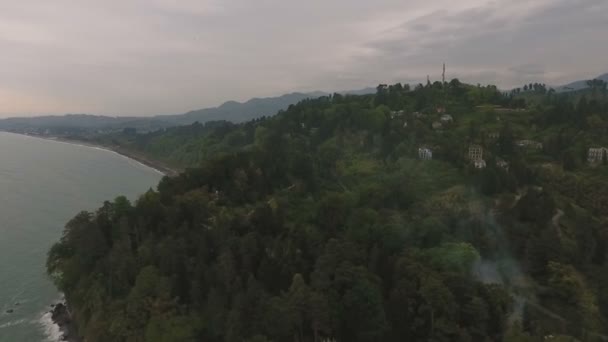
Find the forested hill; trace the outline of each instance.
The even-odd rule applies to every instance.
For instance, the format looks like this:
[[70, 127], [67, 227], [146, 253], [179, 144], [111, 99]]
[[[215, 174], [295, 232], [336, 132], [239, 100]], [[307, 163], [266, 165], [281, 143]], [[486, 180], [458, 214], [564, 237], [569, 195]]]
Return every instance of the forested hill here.
[[[592, 85], [590, 85], [588, 80], [578, 80], [580, 81], [575, 81], [565, 85], [556, 88], [557, 91], [560, 92], [575, 91], [584, 89], [592, 87]], [[595, 79], [600, 80], [606, 82], [608, 82], [608, 73], [605, 73], [601, 75], [595, 78]]]
[[186, 126], [143, 135], [127, 132], [104, 138], [163, 159], [193, 167], [177, 177], [166, 178], [132, 204], [123, 197], [105, 203], [95, 212], [82, 212], [67, 224], [63, 237], [49, 252], [47, 270], [65, 296], [86, 341], [489, 341], [602, 340], [607, 332], [608, 298], [606, 160], [603, 150], [589, 164], [587, 148], [607, 146], [608, 107], [605, 95], [567, 97], [536, 87], [540, 100], [530, 106], [522, 94], [503, 94], [494, 87], [469, 86], [454, 80], [446, 84], [380, 86], [374, 96], [332, 96], [303, 101], [272, 117], [236, 124], [221, 122]]
[[317, 98], [328, 94], [321, 92], [313, 92], [311, 93], [293, 93], [271, 98], [254, 98], [242, 103], [234, 101], [229, 101], [217, 107], [192, 111], [181, 115], [168, 115], [154, 117], [158, 119], [169, 122], [173, 125], [189, 125], [195, 122], [204, 123], [210, 121], [224, 120], [236, 123], [243, 122], [258, 118], [264, 116], [269, 116], [274, 114], [280, 110], [285, 110], [288, 106], [308, 98]]

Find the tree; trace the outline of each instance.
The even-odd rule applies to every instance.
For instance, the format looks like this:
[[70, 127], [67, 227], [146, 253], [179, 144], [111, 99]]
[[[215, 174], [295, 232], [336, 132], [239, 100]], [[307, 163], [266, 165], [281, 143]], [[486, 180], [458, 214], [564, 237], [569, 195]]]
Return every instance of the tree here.
[[[50, 249], [46, 268], [59, 289], [64, 292], [80, 332], [87, 341], [315, 341], [493, 341], [542, 340], [562, 321], [541, 313], [531, 305], [521, 313], [521, 301], [514, 303], [508, 286], [484, 283], [475, 267], [483, 258], [496, 263], [496, 269], [519, 291], [517, 279], [524, 278], [539, 285], [534, 303], [555, 311], [570, 323], [562, 328], [584, 339], [582, 331], [599, 331], [608, 314], [608, 279], [605, 274], [608, 229], [604, 221], [607, 182], [600, 168], [577, 171], [592, 144], [601, 144], [608, 108], [601, 98], [580, 98], [580, 94], [548, 94], [545, 83], [525, 84], [530, 103], [516, 95], [521, 89], [505, 92], [492, 85], [466, 85], [455, 79], [448, 84], [437, 82], [411, 90], [402, 84], [378, 86], [377, 95], [337, 95], [301, 101], [276, 114], [242, 123], [210, 122], [126, 136], [118, 132], [101, 138], [150, 158], [179, 163], [186, 170], [174, 177], [165, 177], [155, 190], [147, 191], [131, 204], [124, 196], [104, 203], [97, 211], [80, 213], [66, 225], [62, 239]], [[438, 116], [431, 111], [446, 99], [458, 121], [442, 132], [431, 131], [427, 125]], [[487, 168], [472, 172], [463, 159], [470, 139], [485, 145]], [[544, 137], [542, 151], [527, 154], [515, 148], [515, 135]], [[422, 145], [434, 149], [433, 161], [416, 160], [416, 153]], [[498, 128], [501, 134], [494, 145], [480, 133]], [[497, 158], [508, 159], [508, 170], [495, 166]], [[521, 318], [523, 327], [512, 325], [512, 318]], [[554, 163], [561, 160], [570, 172], [565, 172]], [[501, 112], [502, 126], [497, 126], [496, 112]]]
[[301, 274], [294, 275], [292, 283], [287, 294], [286, 300], [289, 306], [289, 315], [294, 325], [293, 329], [297, 334], [296, 340], [301, 341], [304, 339], [304, 329], [310, 316], [309, 313], [310, 311], [309, 304], [311, 297], [310, 290], [306, 284]]
[[515, 148], [515, 139], [514, 134], [509, 123], [505, 123], [502, 127], [499, 134], [498, 143], [498, 151], [500, 155], [505, 156], [510, 156], [514, 154]]
[[389, 93], [388, 90], [388, 86], [385, 84], [381, 84], [375, 89], [377, 90], [376, 95], [374, 100], [375, 106], [386, 105], [388, 104], [388, 97]]
[[565, 170], [572, 171], [576, 169], [580, 164], [581, 163], [578, 157], [576, 152], [572, 149], [567, 149], [569, 150], [564, 151], [562, 155], [562, 160], [563, 166]]
[[480, 189], [483, 194], [488, 195], [492, 195], [496, 193], [501, 191], [502, 187], [499, 176], [494, 166], [493, 165], [483, 169], [480, 175]]
[[382, 297], [379, 288], [374, 284], [366, 279], [366, 275], [360, 273], [361, 278], [349, 279], [350, 285], [342, 297], [341, 301], [342, 317], [343, 315], [342, 330], [343, 336], [347, 337], [349, 341], [377, 341], [382, 339], [388, 328], [384, 310], [382, 304]]
[[565, 265], [557, 262], [549, 261], [548, 267], [550, 274], [549, 282], [558, 295], [564, 300], [568, 301], [571, 303], [580, 303], [581, 298], [584, 294], [584, 285], [575, 269], [570, 265]]
[[438, 247], [429, 250], [429, 259], [443, 269], [462, 273], [463, 274], [468, 274], [472, 269], [473, 265], [480, 257], [478, 252], [470, 243], [445, 243]]

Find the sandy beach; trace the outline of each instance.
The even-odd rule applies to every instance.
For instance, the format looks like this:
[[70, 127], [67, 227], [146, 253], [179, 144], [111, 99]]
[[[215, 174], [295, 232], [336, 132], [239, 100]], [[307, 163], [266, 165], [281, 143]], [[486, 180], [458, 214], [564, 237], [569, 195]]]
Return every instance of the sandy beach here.
[[160, 161], [151, 159], [141, 154], [134, 151], [128, 150], [119, 146], [109, 146], [100, 144], [96, 144], [87, 140], [69, 139], [63, 137], [47, 136], [34, 135], [12, 132], [6, 132], [9, 133], [16, 134], [39, 139], [60, 143], [64, 143], [81, 146], [103, 150], [117, 154], [132, 160], [147, 167], [151, 168], [164, 175], [170, 177], [175, 177], [182, 171], [166, 164]]

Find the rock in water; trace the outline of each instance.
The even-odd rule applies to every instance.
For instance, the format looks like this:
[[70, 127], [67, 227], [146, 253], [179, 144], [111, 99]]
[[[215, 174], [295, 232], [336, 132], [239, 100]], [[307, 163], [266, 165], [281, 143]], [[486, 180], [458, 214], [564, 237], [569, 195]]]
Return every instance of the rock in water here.
[[51, 311], [51, 316], [54, 323], [58, 325], [64, 336], [63, 339], [65, 341], [74, 342], [78, 342], [82, 341], [78, 335], [69, 311], [67, 306], [63, 303], [57, 303]]

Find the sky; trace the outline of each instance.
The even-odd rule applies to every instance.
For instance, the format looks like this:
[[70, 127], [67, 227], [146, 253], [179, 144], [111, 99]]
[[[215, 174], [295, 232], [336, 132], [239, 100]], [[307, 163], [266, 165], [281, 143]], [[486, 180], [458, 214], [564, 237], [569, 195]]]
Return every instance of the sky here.
[[295, 91], [334, 91], [358, 89], [383, 83], [416, 83], [424, 81], [428, 75], [435, 80], [440, 79], [442, 63], [447, 63], [447, 77], [470, 83], [495, 84], [504, 89], [531, 82], [559, 85], [575, 80], [592, 78], [608, 71], [608, 0], [298, 0], [52, 0], [0, 0], [0, 116], [27, 116], [45, 114], [80, 113], [135, 116], [182, 113], [194, 109], [216, 106], [228, 100], [242, 101], [254, 97], [274, 96]]

